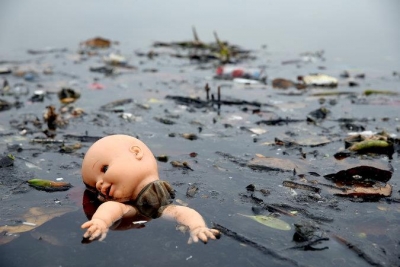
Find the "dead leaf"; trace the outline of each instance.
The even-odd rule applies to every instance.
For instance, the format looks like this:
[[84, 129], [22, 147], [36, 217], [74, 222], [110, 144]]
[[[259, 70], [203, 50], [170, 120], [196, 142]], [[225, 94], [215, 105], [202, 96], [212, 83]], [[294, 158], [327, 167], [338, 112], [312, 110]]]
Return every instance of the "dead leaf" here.
[[86, 41], [82, 42], [82, 44], [88, 47], [95, 48], [108, 48], [111, 46], [111, 42], [110, 40], [99, 37], [95, 37], [95, 38], [90, 39]]
[[306, 168], [307, 162], [299, 160], [294, 160], [276, 158], [268, 157], [261, 157], [257, 156], [251, 160], [247, 163], [247, 166], [252, 169], [267, 171], [291, 171], [296, 170], [297, 173], [304, 173], [306, 172]]
[[392, 187], [390, 184], [386, 184], [386, 186], [384, 187], [356, 187], [352, 189], [349, 189], [344, 192], [340, 193], [335, 194], [341, 196], [364, 197], [388, 197], [390, 196], [392, 191]]

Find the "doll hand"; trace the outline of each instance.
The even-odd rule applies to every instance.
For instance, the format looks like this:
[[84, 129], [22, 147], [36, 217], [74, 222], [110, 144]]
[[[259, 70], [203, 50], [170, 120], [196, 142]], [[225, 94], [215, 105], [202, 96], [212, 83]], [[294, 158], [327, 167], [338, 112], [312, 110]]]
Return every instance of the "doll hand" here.
[[206, 244], [209, 238], [214, 240], [220, 238], [220, 233], [218, 230], [214, 229], [210, 229], [206, 227], [200, 226], [201, 227], [194, 228], [194, 229], [190, 231], [190, 237], [188, 241], [188, 244], [195, 242], [195, 243], [199, 241], [199, 239], [204, 243]]
[[106, 237], [108, 231], [108, 227], [106, 223], [103, 220], [95, 218], [85, 223], [80, 227], [83, 229], [87, 229], [83, 236], [84, 238], [88, 238], [91, 241], [98, 238], [100, 242], [101, 241]]

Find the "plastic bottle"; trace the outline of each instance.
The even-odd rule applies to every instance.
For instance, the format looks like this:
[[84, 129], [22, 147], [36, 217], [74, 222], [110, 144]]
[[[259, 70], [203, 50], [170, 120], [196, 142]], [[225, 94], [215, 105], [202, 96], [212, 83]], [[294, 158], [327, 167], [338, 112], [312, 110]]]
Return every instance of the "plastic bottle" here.
[[266, 81], [266, 75], [264, 69], [260, 68], [250, 68], [231, 65], [224, 65], [226, 66], [221, 66], [217, 68], [216, 73], [217, 78], [227, 79], [242, 78], [251, 80]]

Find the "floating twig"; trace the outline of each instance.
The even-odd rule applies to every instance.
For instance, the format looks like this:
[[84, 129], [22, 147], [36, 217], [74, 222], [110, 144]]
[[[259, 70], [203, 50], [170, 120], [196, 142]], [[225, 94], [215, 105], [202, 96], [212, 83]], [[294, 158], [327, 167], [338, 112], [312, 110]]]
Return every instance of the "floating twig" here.
[[283, 184], [283, 186], [288, 187], [295, 189], [300, 189], [309, 191], [317, 193], [320, 193], [321, 191], [321, 189], [317, 187], [312, 186], [298, 183], [290, 181], [285, 181], [281, 184]]
[[242, 235], [231, 230], [219, 224], [215, 223], [213, 223], [213, 228], [217, 229], [218, 230], [225, 235], [230, 237], [237, 241], [238, 241], [256, 249], [264, 254], [272, 257], [282, 261], [288, 262], [290, 266], [302, 266], [297, 262], [293, 259], [287, 258], [266, 247], [265, 246], [255, 242]]
[[51, 144], [60, 144], [64, 143], [64, 140], [48, 139], [47, 137], [46, 139], [42, 138], [34, 138], [36, 139], [32, 139], [31, 142], [34, 143]]

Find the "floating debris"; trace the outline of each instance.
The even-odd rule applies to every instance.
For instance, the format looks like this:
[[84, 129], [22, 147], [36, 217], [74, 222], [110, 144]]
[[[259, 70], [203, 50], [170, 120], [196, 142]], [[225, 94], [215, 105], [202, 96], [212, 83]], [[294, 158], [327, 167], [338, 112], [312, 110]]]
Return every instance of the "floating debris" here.
[[375, 94], [386, 95], [392, 96], [394, 95], [398, 95], [398, 93], [393, 91], [383, 90], [378, 90], [368, 89], [370, 90], [366, 90], [362, 93], [367, 96]]
[[116, 66], [122, 65], [126, 65], [127, 63], [127, 59], [121, 55], [115, 53], [111, 53], [107, 56], [104, 56], [103, 59], [105, 63]]
[[283, 181], [282, 185], [286, 187], [292, 188], [295, 189], [300, 189], [310, 191], [316, 193], [320, 193], [321, 191], [321, 189], [317, 187], [304, 184], [297, 183], [292, 181]]
[[154, 117], [154, 121], [155, 120], [163, 124], [168, 125], [172, 125], [176, 123], [176, 122], [166, 118]]
[[36, 139], [32, 139], [31, 142], [33, 143], [50, 144], [64, 143], [64, 140], [60, 140], [45, 138], [34, 138]]
[[91, 67], [88, 69], [92, 72], [96, 72], [101, 73], [106, 75], [110, 75], [114, 74], [115, 69], [113, 68], [115, 67], [109, 66], [97, 66], [95, 67]]
[[[218, 61], [222, 64], [230, 63], [234, 63], [245, 60], [254, 59], [254, 57], [249, 50], [245, 50], [236, 45], [231, 45], [227, 42], [220, 40], [216, 32], [214, 32], [214, 37], [217, 42], [211, 43], [205, 43], [200, 40], [194, 27], [193, 30], [193, 40], [189, 41], [171, 42], [170, 43], [164, 42], [155, 42], [152, 47], [166, 47], [175, 48], [178, 53], [171, 55], [178, 58], [186, 58], [195, 61], [201, 62]], [[188, 54], [181, 54], [182, 51], [188, 50]]]
[[293, 241], [300, 244], [290, 248], [291, 249], [300, 249], [306, 251], [319, 251], [324, 250], [329, 248], [327, 246], [320, 248], [313, 246], [325, 241], [329, 240], [326, 233], [318, 226], [318, 224], [312, 221], [306, 221], [294, 224], [295, 228], [295, 232], [293, 236]]
[[74, 102], [78, 99], [80, 98], [81, 94], [75, 91], [74, 89], [70, 88], [62, 88], [57, 94], [59, 99], [61, 103], [65, 104], [69, 104]]
[[250, 160], [247, 164], [247, 166], [252, 169], [256, 170], [267, 171], [274, 171], [293, 172], [295, 169], [297, 173], [305, 173], [306, 171], [306, 167], [307, 163], [306, 161], [296, 160], [283, 159], [270, 157], [263, 157], [257, 156]]
[[5, 100], [1, 99], [0, 100], [0, 111], [5, 111], [11, 109], [13, 106], [14, 105], [10, 103]]
[[365, 140], [354, 144], [351, 147], [347, 148], [351, 151], [355, 151], [360, 152], [369, 150], [370, 151], [375, 149], [379, 149], [377, 150], [384, 148], [385, 150], [389, 148], [392, 148], [393, 151], [393, 144], [391, 144], [387, 141], [383, 140]]
[[262, 128], [250, 128], [243, 126], [240, 127], [241, 130], [245, 130], [254, 134], [261, 135], [267, 132], [267, 130]]
[[11, 154], [6, 155], [8, 156], [4, 156], [0, 158], [0, 168], [4, 168], [6, 167], [13, 166], [15, 158], [16, 157]]
[[324, 107], [322, 107], [309, 113], [307, 117], [307, 121], [310, 122], [317, 123], [315, 122], [320, 122], [325, 119], [327, 118], [327, 117], [331, 112], [331, 111]]
[[80, 44], [90, 48], [102, 48], [100, 49], [109, 48], [111, 45], [111, 41], [107, 39], [100, 37], [96, 37], [85, 41]]
[[100, 110], [110, 112], [122, 112], [125, 110], [119, 106], [123, 106], [129, 104], [133, 102], [133, 99], [129, 98], [126, 99], [123, 99], [114, 101], [104, 105], [100, 107]]
[[81, 148], [82, 148], [82, 144], [79, 142], [71, 145], [66, 145], [64, 144], [60, 147], [59, 152], [62, 153], [72, 153]]
[[12, 73], [12, 70], [10, 68], [4, 67], [0, 67], [0, 75], [8, 74]]
[[345, 169], [340, 170], [336, 173], [324, 175], [325, 178], [334, 182], [346, 185], [363, 184], [367, 186], [371, 186], [377, 182], [381, 182], [385, 183], [391, 179], [393, 172], [393, 168], [388, 164], [380, 164], [377, 162], [364, 162], [369, 165], [352, 165], [353, 164], [347, 165], [341, 166], [337, 165], [337, 170], [344, 167]]
[[333, 87], [337, 87], [338, 83], [338, 81], [336, 78], [323, 74], [313, 74], [315, 75], [299, 76], [298, 78], [300, 82], [307, 86], [312, 86]]
[[72, 186], [70, 183], [54, 181], [47, 180], [41, 179], [32, 179], [27, 181], [29, 185], [39, 190], [48, 191], [46, 192], [61, 191], [65, 191], [71, 188]]
[[45, 97], [47, 93], [43, 90], [36, 90], [35, 89], [34, 94], [30, 99], [31, 102], [43, 102]]
[[182, 137], [188, 140], [193, 140], [191, 141], [196, 140], [198, 139], [198, 136], [195, 134], [191, 133], [185, 133], [180, 135], [182, 136]]
[[350, 133], [348, 137], [345, 138], [345, 147], [350, 151], [360, 153], [373, 153], [390, 155], [391, 156], [394, 152], [394, 145], [389, 135], [384, 132], [379, 134], [370, 132], [364, 132], [360, 133]]
[[277, 218], [272, 215], [267, 216], [263, 215], [246, 215], [238, 213], [238, 215], [239, 215], [250, 218], [258, 222], [259, 223], [274, 229], [282, 230], [286, 231], [291, 230], [291, 228], [289, 224], [282, 220]]
[[232, 65], [223, 65], [225, 66], [221, 66], [216, 69], [216, 74], [215, 78], [219, 79], [232, 80], [236, 78], [241, 78], [245, 79], [258, 81], [266, 83], [267, 78], [265, 72], [265, 70], [261, 68], [251, 68], [243, 67]]
[[157, 156], [156, 159], [161, 162], [168, 162], [168, 158], [169, 159], [167, 155], [159, 155], [161, 156]]
[[292, 81], [286, 79], [280, 78], [275, 78], [272, 82], [272, 86], [273, 88], [286, 89], [297, 86], [297, 84]]
[[46, 47], [48, 48], [40, 49], [41, 50], [29, 49], [27, 51], [28, 53], [34, 55], [42, 54], [57, 53], [61, 53], [66, 52], [69, 50], [66, 48], [58, 48]]
[[56, 113], [56, 111], [55, 107], [51, 105], [46, 107], [47, 109], [43, 116], [44, 121], [47, 123], [48, 129], [48, 130], [53, 131], [55, 131], [57, 127], [60, 123], [60, 119], [58, 113]]
[[190, 198], [193, 198], [198, 191], [199, 189], [196, 185], [192, 184], [193, 185], [189, 185], [189, 187], [188, 187], [186, 192], [186, 196]]
[[345, 190], [344, 192], [339, 192], [334, 195], [343, 196], [345, 196], [357, 198], [370, 199], [377, 199], [383, 197], [387, 197], [391, 196], [392, 190], [392, 186], [389, 184], [387, 184], [383, 187], [362, 187], [360, 186]]
[[189, 169], [193, 171], [193, 170], [189, 165], [187, 162], [173, 161], [170, 162], [173, 167], [183, 168], [185, 169]]

